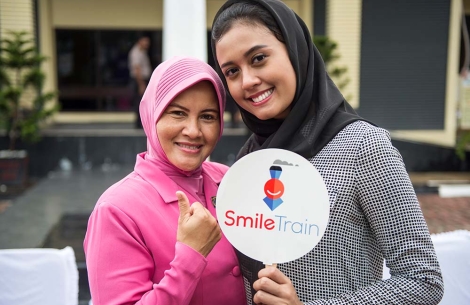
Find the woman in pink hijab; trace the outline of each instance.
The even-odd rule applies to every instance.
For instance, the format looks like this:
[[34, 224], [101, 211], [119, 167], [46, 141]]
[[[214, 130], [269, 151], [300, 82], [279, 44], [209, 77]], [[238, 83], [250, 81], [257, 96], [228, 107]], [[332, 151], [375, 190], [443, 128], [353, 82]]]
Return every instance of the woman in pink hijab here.
[[197, 59], [185, 57], [175, 57], [159, 65], [153, 73], [140, 105], [140, 113], [147, 140], [147, 151], [137, 155], [134, 171], [105, 191], [98, 201], [90, 217], [84, 244], [90, 289], [94, 305], [107, 304], [163, 304], [167, 305], [200, 304], [208, 305], [217, 304], [235, 305], [246, 304], [243, 282], [234, 249], [222, 234], [216, 220], [215, 201], [218, 185], [227, 169], [224, 165], [205, 161], [222, 135], [225, 94], [221, 80], [210, 66]]

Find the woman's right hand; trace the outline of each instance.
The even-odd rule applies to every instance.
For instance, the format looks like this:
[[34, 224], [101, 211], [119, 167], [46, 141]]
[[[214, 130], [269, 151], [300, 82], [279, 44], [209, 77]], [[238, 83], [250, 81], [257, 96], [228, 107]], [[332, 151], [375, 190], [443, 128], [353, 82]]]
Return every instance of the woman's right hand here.
[[178, 222], [177, 241], [185, 244], [200, 253], [205, 257], [209, 254], [215, 245], [221, 238], [221, 230], [216, 220], [207, 209], [198, 202], [194, 202], [191, 206], [187, 197], [183, 191], [177, 191], [176, 193], [178, 200], [179, 209], [180, 213]]

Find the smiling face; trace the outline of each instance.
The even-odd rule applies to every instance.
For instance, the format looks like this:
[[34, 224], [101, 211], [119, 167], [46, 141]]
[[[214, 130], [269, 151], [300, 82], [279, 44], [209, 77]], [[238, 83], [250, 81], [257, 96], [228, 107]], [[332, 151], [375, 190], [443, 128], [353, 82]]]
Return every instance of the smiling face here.
[[236, 22], [216, 43], [217, 60], [225, 77], [230, 93], [238, 105], [262, 120], [274, 118], [283, 120], [288, 114], [296, 91], [296, 79], [294, 70], [288, 56], [286, 46], [275, 37], [265, 26], [257, 24], [248, 24], [244, 22]]
[[185, 171], [191, 171], [197, 169], [213, 150], [219, 137], [220, 129], [219, 105], [213, 85], [207, 81], [203, 81], [192, 86], [184, 91], [174, 98], [170, 105], [166, 108], [156, 125], [157, 135], [162, 148], [170, 162], [178, 168]]

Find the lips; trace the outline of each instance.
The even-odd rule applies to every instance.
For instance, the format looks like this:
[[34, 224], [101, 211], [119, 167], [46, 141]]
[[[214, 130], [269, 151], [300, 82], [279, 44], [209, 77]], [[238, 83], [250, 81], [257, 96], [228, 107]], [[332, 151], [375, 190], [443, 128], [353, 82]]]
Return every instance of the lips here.
[[268, 90], [255, 97], [251, 97], [251, 100], [256, 104], [261, 102], [267, 98], [273, 93], [274, 89], [272, 88]]

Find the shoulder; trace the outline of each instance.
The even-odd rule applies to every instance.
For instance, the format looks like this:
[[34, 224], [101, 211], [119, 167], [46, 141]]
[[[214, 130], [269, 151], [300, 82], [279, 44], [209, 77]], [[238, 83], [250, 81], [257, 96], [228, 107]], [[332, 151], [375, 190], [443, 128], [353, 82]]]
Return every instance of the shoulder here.
[[138, 52], [137, 47], [135, 45], [130, 49], [129, 54], [131, 56], [135, 56], [135, 53]]
[[364, 121], [357, 121], [348, 125], [340, 131], [334, 139], [335, 143], [340, 145], [343, 149], [348, 147], [357, 153], [365, 149], [371, 149], [379, 147], [386, 148], [384, 147], [392, 148], [391, 138], [388, 131]]
[[383, 164], [399, 162], [403, 164], [403, 160], [398, 150], [393, 146], [389, 132], [382, 128], [375, 126], [363, 121], [357, 121], [345, 127], [339, 135], [344, 147], [349, 146], [356, 157], [356, 161], [360, 163], [373, 164], [379, 163]]
[[354, 135], [359, 140], [360, 146], [360, 151], [369, 150], [375, 150], [377, 153], [381, 150], [390, 150], [388, 149], [396, 150], [393, 146], [391, 140], [390, 134], [387, 130], [370, 124], [362, 121], [358, 121], [355, 125], [351, 127], [348, 131], [349, 135]]
[[[156, 189], [134, 172], [133, 172], [111, 186], [106, 190], [103, 193], [98, 200], [95, 209], [104, 208], [116, 208], [127, 214], [131, 214], [137, 202], [146, 202], [150, 197], [152, 201], [160, 200], [160, 196], [155, 196]], [[137, 197], [136, 194], [140, 194]]]
[[351, 156], [351, 157], [356, 155], [365, 147], [371, 147], [377, 144], [377, 142], [388, 143], [391, 145], [390, 135], [385, 129], [378, 127], [364, 121], [356, 121], [344, 127], [319, 153], [319, 156], [325, 155], [338, 154]]
[[356, 121], [344, 127], [342, 131], [337, 135], [340, 135], [355, 138], [363, 138], [369, 136], [385, 137], [390, 140], [390, 135], [388, 131], [382, 128], [373, 125], [367, 122], [363, 121]]
[[220, 182], [227, 171], [228, 171], [229, 167], [223, 164], [215, 162], [205, 162], [202, 164], [204, 173], [208, 175], [211, 179], [217, 183], [221, 183]]

